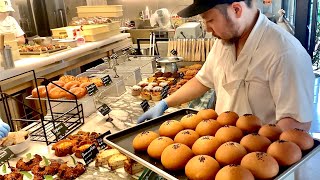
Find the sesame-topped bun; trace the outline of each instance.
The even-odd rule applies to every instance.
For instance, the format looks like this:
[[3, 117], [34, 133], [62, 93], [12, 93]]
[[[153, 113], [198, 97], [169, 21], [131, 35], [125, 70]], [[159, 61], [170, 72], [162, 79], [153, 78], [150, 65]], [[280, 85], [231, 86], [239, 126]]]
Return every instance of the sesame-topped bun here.
[[170, 145], [174, 143], [175, 142], [171, 139], [167, 137], [158, 137], [152, 141], [148, 147], [147, 151], [150, 157], [151, 156], [153, 158], [161, 160], [161, 155], [165, 148]]
[[220, 127], [221, 129], [221, 126], [217, 121], [212, 119], [207, 119], [209, 120], [204, 120], [200, 122], [197, 126], [195, 131], [201, 136], [210, 135], [214, 136], [216, 132]]
[[299, 129], [295, 128], [297, 129], [293, 129], [285, 131], [280, 135], [280, 140], [290, 141], [296, 143], [300, 148], [303, 151], [310, 149], [314, 146], [314, 141], [312, 137], [306, 131]]
[[209, 180], [214, 179], [216, 175], [220, 168], [219, 163], [213, 158], [209, 156], [205, 155], [198, 155], [189, 160], [189, 161], [186, 165], [185, 169], [185, 173], [188, 178], [194, 180]]
[[260, 152], [252, 152], [243, 157], [243, 159], [241, 161], [241, 166], [251, 171], [255, 178], [260, 179], [270, 179], [274, 177], [278, 174], [279, 170], [279, 166], [277, 162], [272, 156], [267, 154], [268, 153]]
[[282, 132], [282, 130], [278, 125], [274, 124], [268, 124], [263, 126], [259, 129], [258, 134], [259, 134], [266, 137], [271, 141], [273, 142], [277, 140], [279, 140], [280, 135]]
[[188, 114], [184, 116], [183, 116], [180, 122], [181, 122], [185, 129], [191, 129], [195, 130], [197, 126], [203, 119], [199, 116], [195, 114]]
[[240, 142], [241, 145], [245, 147], [248, 152], [266, 152], [268, 148], [271, 143], [271, 141], [267, 138], [256, 133], [252, 133], [252, 134], [247, 135], [242, 138]]
[[276, 159], [280, 166], [289, 166], [295, 163], [301, 159], [302, 155], [301, 148], [300, 150], [299, 146], [292, 142], [280, 140], [273, 142], [269, 147], [267, 151], [268, 155], [269, 154]]
[[169, 170], [180, 170], [185, 168], [185, 166], [189, 160], [193, 157], [193, 154], [190, 148], [187, 146], [183, 144], [179, 143], [175, 143], [170, 145], [165, 148], [161, 156], [161, 162], [164, 167]]
[[198, 133], [194, 132], [196, 131], [189, 129], [188, 129], [180, 131], [175, 137], [174, 140], [175, 143], [181, 143], [186, 145], [191, 148], [194, 143], [199, 137]]
[[261, 122], [259, 118], [257, 116], [250, 114], [246, 114], [244, 115], [239, 117], [239, 118], [236, 123], [236, 126], [239, 128], [246, 134], [258, 132], [261, 126]]
[[196, 140], [197, 141], [193, 144], [192, 149], [193, 153], [196, 155], [205, 155], [214, 156], [216, 151], [221, 145], [222, 143], [216, 138], [212, 136], [203, 136]]
[[239, 165], [231, 164], [232, 165], [228, 165], [219, 170], [215, 178], [215, 180], [253, 180], [255, 179], [251, 172], [247, 169]]
[[159, 137], [160, 136], [156, 133], [152, 131], [145, 131], [141, 133], [140, 133], [134, 138], [133, 143], [133, 148], [137, 151], [143, 151], [147, 150], [148, 147], [151, 142], [155, 139]]
[[217, 149], [215, 156], [216, 160], [222, 165], [235, 164], [240, 164], [241, 160], [247, 153], [246, 149], [241, 145], [239, 143], [233, 142], [227, 142], [223, 144]]
[[223, 143], [230, 141], [236, 142], [240, 142], [241, 138], [242, 140], [243, 134], [242, 132], [238, 127], [226, 125], [222, 127], [216, 132], [215, 137], [217, 138]]
[[174, 120], [168, 120], [168, 121], [163, 122], [159, 129], [159, 132], [160, 136], [166, 136], [172, 138], [174, 138], [176, 135], [177, 134], [185, 128], [183, 127], [181, 122]]
[[222, 126], [225, 125], [229, 125], [236, 126], [236, 123], [239, 117], [237, 113], [231, 111], [227, 111], [223, 113], [218, 116], [217, 120]]
[[210, 119], [217, 119], [218, 116], [216, 112], [212, 109], [203, 109], [205, 110], [201, 110], [196, 114], [199, 115], [203, 120]]

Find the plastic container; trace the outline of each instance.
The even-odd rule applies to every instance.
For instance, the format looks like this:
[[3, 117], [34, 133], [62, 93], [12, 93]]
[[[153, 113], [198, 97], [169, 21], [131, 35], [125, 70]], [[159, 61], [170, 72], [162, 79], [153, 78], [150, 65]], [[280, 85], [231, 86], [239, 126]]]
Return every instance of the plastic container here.
[[20, 143], [15, 145], [9, 146], [8, 147], [15, 155], [16, 153], [16, 155], [21, 153], [26, 150], [30, 147], [30, 143], [31, 141], [30, 134], [27, 139], [24, 141]]

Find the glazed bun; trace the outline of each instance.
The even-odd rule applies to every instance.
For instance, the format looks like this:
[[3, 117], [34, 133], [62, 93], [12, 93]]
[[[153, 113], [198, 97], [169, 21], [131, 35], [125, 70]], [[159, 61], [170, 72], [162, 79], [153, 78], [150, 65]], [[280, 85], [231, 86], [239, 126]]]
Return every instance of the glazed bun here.
[[[84, 88], [78, 87], [73, 87], [75, 88], [71, 88], [69, 91], [70, 93], [67, 92], [65, 98], [66, 96], [66, 99], [72, 100], [76, 99], [77, 98], [78, 99], [79, 99], [85, 96], [86, 94], [86, 90]], [[73, 95], [71, 94], [72, 93], [75, 94]], [[75, 96], [73, 96], [76, 95], [76, 97], [75, 99]]]
[[272, 156], [267, 154], [268, 153], [260, 152], [252, 152], [243, 157], [243, 159], [241, 161], [241, 166], [251, 171], [255, 178], [260, 179], [270, 179], [274, 177], [278, 174], [279, 170], [279, 166], [277, 162]]
[[186, 116], [182, 117], [181, 121], [180, 121], [185, 129], [190, 129], [194, 130], [197, 126], [203, 119], [199, 116], [195, 114], [187, 114], [189, 115], [184, 115]]
[[181, 131], [175, 136], [174, 141], [176, 143], [181, 143], [186, 145], [191, 148], [194, 143], [199, 137], [198, 133], [197, 133], [194, 131], [190, 129], [186, 129], [186, 130]]
[[310, 149], [314, 146], [314, 141], [312, 137], [306, 132], [303, 130], [299, 129], [295, 128], [297, 129], [293, 129], [285, 131], [280, 135], [280, 140], [290, 141], [298, 145], [302, 151], [304, 151]]
[[196, 114], [202, 118], [202, 120], [213, 119], [217, 119], [218, 116], [216, 112], [212, 109], [203, 109], [205, 110], [201, 110]]
[[227, 142], [223, 144], [217, 149], [215, 156], [216, 160], [222, 165], [235, 164], [240, 164], [241, 160], [247, 153], [246, 149], [241, 145], [239, 143], [233, 142]]
[[62, 89], [58, 87], [56, 87], [52, 88], [49, 92], [49, 98], [54, 99], [60, 99], [65, 97], [67, 93], [67, 92]]
[[159, 137], [160, 136], [156, 133], [152, 131], [145, 131], [141, 133], [140, 133], [134, 138], [133, 143], [133, 148], [137, 151], [143, 151], [147, 150], [148, 147], [153, 140]]
[[279, 140], [280, 135], [282, 132], [282, 130], [278, 125], [274, 124], [268, 124], [263, 126], [259, 129], [258, 134], [261, 134], [259, 135], [264, 136], [268, 138], [271, 142], [273, 142], [277, 140]]
[[192, 149], [193, 153], [196, 155], [205, 155], [214, 156], [216, 151], [221, 145], [222, 143], [216, 138], [212, 136], [204, 136], [200, 138], [193, 144]]
[[161, 155], [165, 148], [170, 145], [174, 143], [175, 142], [171, 139], [167, 137], [158, 137], [152, 141], [148, 147], [147, 151], [150, 157], [161, 160]]
[[240, 142], [241, 145], [246, 148], [247, 152], [266, 152], [268, 148], [271, 143], [271, 141], [267, 138], [256, 133], [252, 133], [252, 134], [247, 135], [242, 138]]
[[215, 135], [216, 138], [223, 143], [230, 141], [235, 142], [240, 142], [241, 138], [242, 140], [243, 135], [242, 131], [238, 128], [234, 126], [225, 125], [218, 130]]
[[297, 162], [301, 159], [302, 155], [301, 148], [300, 150], [299, 146], [292, 142], [280, 140], [273, 142], [269, 147], [267, 151], [268, 155], [269, 154], [276, 159], [280, 166], [289, 166]]
[[239, 117], [237, 113], [231, 111], [227, 111], [223, 113], [218, 116], [217, 120], [222, 126], [227, 125], [237, 126], [236, 125], [236, 123]]
[[209, 120], [204, 120], [200, 122], [197, 126], [195, 131], [201, 136], [204, 136], [209, 135], [214, 136], [216, 132], [220, 127], [221, 129], [221, 126], [217, 121], [212, 119], [207, 119]]
[[253, 180], [255, 179], [251, 172], [247, 169], [239, 165], [232, 164], [224, 167], [218, 172], [215, 178], [215, 180]]
[[[55, 85], [61, 86], [59, 87], [64, 87], [65, 83], [66, 82], [60, 81], [53, 81], [53, 83], [49, 83], [47, 87], [49, 88], [47, 89], [52, 89], [58, 86]], [[53, 84], [54, 83], [56, 84]]]
[[71, 81], [67, 83], [64, 85], [65, 90], [66, 89], [69, 90], [75, 87], [79, 87], [81, 83], [78, 81]]
[[183, 144], [177, 143], [173, 144], [172, 144], [165, 148], [161, 156], [161, 162], [164, 167], [169, 170], [173, 170], [172, 171], [184, 169], [187, 163], [193, 156], [192, 150], [187, 146]]
[[185, 173], [188, 178], [194, 180], [209, 180], [214, 179], [216, 175], [220, 168], [219, 163], [213, 158], [209, 156], [205, 155], [198, 155], [189, 160], [185, 167]]
[[239, 117], [239, 118], [236, 123], [236, 126], [242, 130], [245, 134], [254, 133], [258, 132], [261, 126], [261, 122], [259, 118], [257, 116], [250, 114], [246, 114], [244, 115]]
[[184, 129], [184, 127], [183, 127], [181, 122], [174, 120], [169, 120], [167, 121], [166, 121], [160, 126], [159, 131], [160, 136], [166, 136], [172, 138], [174, 138], [176, 135], [178, 133]]
[[[34, 88], [32, 91], [32, 97], [34, 98], [38, 98], [39, 96], [38, 97], [38, 92], [39, 91], [40, 98], [44, 98], [47, 97], [47, 93], [46, 88], [45, 86], [38, 86], [38, 91], [37, 90], [37, 88]], [[50, 91], [50, 89], [47, 90]]]

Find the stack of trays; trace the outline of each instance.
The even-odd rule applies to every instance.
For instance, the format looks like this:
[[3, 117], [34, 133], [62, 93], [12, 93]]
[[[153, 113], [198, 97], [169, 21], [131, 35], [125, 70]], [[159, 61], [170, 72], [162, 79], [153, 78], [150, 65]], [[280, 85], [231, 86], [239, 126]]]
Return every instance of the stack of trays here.
[[92, 17], [96, 16], [107, 17], [119, 17], [123, 16], [123, 12], [122, 5], [102, 5], [98, 6], [81, 6], [77, 7], [78, 18], [79, 17]]

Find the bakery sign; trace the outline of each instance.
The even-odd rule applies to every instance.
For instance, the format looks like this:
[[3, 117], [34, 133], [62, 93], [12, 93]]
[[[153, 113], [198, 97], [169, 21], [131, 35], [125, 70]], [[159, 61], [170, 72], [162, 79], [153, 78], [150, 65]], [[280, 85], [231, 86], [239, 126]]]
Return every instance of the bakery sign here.
[[99, 150], [98, 150], [96, 145], [94, 144], [91, 145], [91, 146], [82, 153], [82, 156], [87, 166], [92, 162], [93, 162], [99, 152]]
[[89, 95], [90, 96], [94, 95], [97, 91], [98, 93], [98, 89], [97, 86], [93, 83], [89, 85], [86, 87], [86, 88]]
[[62, 139], [63, 137], [66, 133], [68, 129], [64, 123], [62, 123], [58, 124], [55, 128], [55, 129], [52, 130], [52, 132], [56, 137], [57, 141], [58, 139]]
[[2, 165], [14, 156], [14, 153], [7, 147], [3, 148], [0, 148], [0, 166]]
[[102, 78], [101, 79], [104, 85], [107, 86], [111, 84], [112, 83], [112, 79], [111, 79], [110, 75], [108, 75]]
[[150, 107], [150, 106], [147, 100], [144, 100], [140, 105], [144, 112], [146, 112]]

